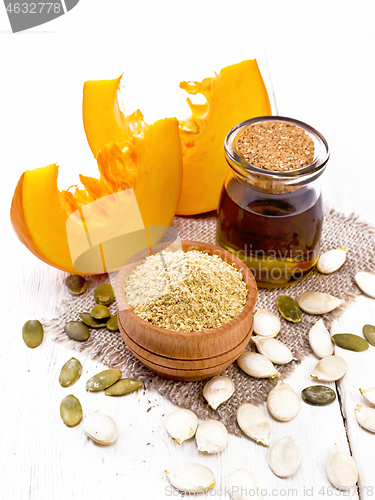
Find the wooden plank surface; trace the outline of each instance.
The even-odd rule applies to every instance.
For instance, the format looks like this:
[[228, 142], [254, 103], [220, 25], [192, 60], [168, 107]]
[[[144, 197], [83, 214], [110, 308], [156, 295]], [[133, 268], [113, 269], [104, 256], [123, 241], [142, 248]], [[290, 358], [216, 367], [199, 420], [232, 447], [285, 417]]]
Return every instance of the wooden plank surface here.
[[[331, 150], [331, 158], [322, 182], [324, 198], [329, 204], [347, 214], [357, 212], [365, 220], [375, 224], [375, 212], [370, 201], [374, 175], [369, 163], [373, 142], [370, 136], [375, 132], [370, 117], [375, 110], [375, 103], [369, 97], [375, 78], [374, 64], [368, 62], [372, 45], [360, 38], [335, 37], [335, 38], [312, 39], [294, 49], [295, 60], [301, 61], [308, 53], [310, 67], [315, 68], [316, 78], [309, 78], [307, 68], [284, 60], [282, 54], [285, 47], [271, 48], [267, 52], [280, 115], [295, 116], [298, 112], [301, 119], [313, 124], [327, 137]], [[360, 476], [359, 482], [361, 498], [365, 499], [373, 497], [375, 481], [375, 458], [372, 454], [375, 444], [375, 435], [362, 429], [356, 421], [354, 408], [357, 403], [365, 403], [358, 390], [363, 384], [372, 387], [375, 381], [374, 363], [375, 355], [372, 347], [364, 353], [353, 353], [336, 347], [336, 352], [348, 362], [348, 371], [344, 378], [337, 384], [342, 404], [342, 410], [352, 453], [358, 465]], [[373, 299], [361, 295], [333, 325], [331, 333], [351, 333], [362, 335], [362, 328], [365, 323], [375, 324], [375, 309]], [[285, 85], [285, 74], [296, 83], [293, 87]]]
[[[303, 452], [303, 463], [294, 477], [280, 480], [270, 472], [267, 462], [268, 450], [243, 437], [230, 436], [228, 447], [218, 456], [203, 456], [197, 452], [194, 440], [179, 446], [167, 436], [164, 426], [166, 416], [175, 409], [172, 404], [153, 391], [139, 392], [120, 399], [85, 393], [84, 381], [103, 367], [83, 353], [78, 356], [47, 337], [39, 348], [31, 350], [24, 345], [20, 333], [26, 319], [51, 317], [63, 294], [64, 274], [36, 260], [16, 239], [8, 221], [9, 204], [17, 179], [24, 169], [39, 167], [59, 159], [63, 162], [62, 182], [75, 181], [78, 171], [91, 175], [94, 165], [87, 148], [80, 120], [80, 96], [73, 90], [88, 78], [114, 77], [126, 68], [133, 98], [145, 95], [146, 62], [157, 80], [158, 69], [177, 81], [195, 73], [196, 80], [207, 75], [207, 65], [213, 69], [254, 55], [253, 47], [264, 44], [266, 59], [260, 56], [260, 64], [269, 92], [275, 92], [278, 113], [309, 122], [326, 136], [331, 148], [331, 159], [323, 181], [324, 197], [331, 205], [347, 213], [354, 211], [375, 224], [373, 204], [374, 84], [374, 38], [370, 29], [371, 3], [365, 1], [359, 9], [346, 2], [302, 4], [295, 2], [272, 3], [274, 10], [239, 1], [235, 6], [245, 9], [242, 18], [230, 24], [224, 3], [214, 11], [207, 6], [189, 10], [181, 22], [182, 11], [173, 11], [181, 23], [178, 29], [166, 19], [157, 25], [147, 15], [145, 33], [154, 44], [149, 53], [141, 47], [129, 54], [129, 60], [111, 61], [94, 32], [86, 34], [93, 50], [88, 54], [75, 49], [74, 42], [84, 43], [78, 35], [71, 41], [62, 23], [57, 25], [61, 32], [47, 47], [43, 36], [13, 38], [3, 56], [5, 67], [10, 67], [14, 58], [20, 61], [3, 84], [1, 107], [7, 122], [0, 120], [5, 141], [4, 152], [8, 174], [3, 180], [4, 197], [0, 200], [3, 216], [1, 258], [4, 265], [0, 290], [3, 318], [1, 327], [0, 380], [2, 403], [0, 434], [0, 498], [41, 500], [67, 498], [81, 500], [125, 498], [179, 498], [169, 488], [164, 472], [182, 463], [198, 461], [210, 467], [217, 477], [216, 496], [228, 499], [228, 493], [220, 494], [233, 470], [244, 467], [252, 471], [267, 491], [265, 498], [305, 498], [321, 499], [327, 496], [348, 496], [331, 488], [323, 468], [333, 442], [352, 451], [360, 472], [360, 498], [371, 498], [375, 480], [374, 436], [360, 428], [356, 422], [353, 407], [362, 400], [357, 387], [374, 386], [374, 347], [365, 353], [342, 353], [349, 365], [348, 373], [338, 386], [341, 400], [326, 408], [313, 408], [302, 404], [300, 414], [288, 424], [271, 420], [272, 442], [291, 434]], [[81, 401], [85, 412], [99, 408], [113, 417], [119, 426], [119, 438], [113, 446], [103, 448], [84, 437], [82, 426], [69, 430], [62, 424], [59, 414], [60, 401], [67, 393], [74, 393]], [[374, 300], [360, 297], [333, 326], [334, 332], [347, 331], [359, 334], [364, 323], [375, 323]], [[61, 367], [74, 354], [84, 365], [81, 380], [67, 392], [59, 386], [57, 379]], [[310, 383], [310, 375], [317, 360], [312, 355], [302, 363], [287, 381], [298, 392]], [[198, 41], [188, 30], [199, 17], [212, 20], [199, 42], [206, 44], [200, 54]], [[21, 94], [24, 99], [24, 114], [22, 124], [11, 109], [16, 103], [19, 110]], [[149, 96], [145, 103], [150, 116], [159, 114], [162, 103], [152, 104]], [[32, 57], [33, 52], [43, 50], [51, 56], [49, 65]], [[173, 49], [167, 34], [169, 28], [180, 42], [179, 51]], [[124, 41], [136, 35], [136, 29], [129, 26]], [[131, 14], [143, 14], [135, 7], [129, 7]], [[120, 21], [115, 19], [112, 30], [120, 29]], [[22, 80], [25, 74], [30, 78], [26, 89]], [[61, 81], [49, 84], [60, 73]], [[131, 67], [138, 68], [138, 74], [131, 75]], [[109, 34], [117, 44], [121, 37]], [[137, 81], [143, 76], [137, 96]], [[84, 12], [76, 14], [83, 23]], [[32, 127], [38, 116], [38, 130]], [[245, 30], [252, 19], [251, 32]], [[72, 130], [65, 130], [70, 119]], [[172, 92], [171, 103], [178, 101]], [[51, 127], [51, 112], [56, 118]], [[91, 75], [95, 65], [97, 74]], [[68, 50], [70, 57], [62, 56]]]

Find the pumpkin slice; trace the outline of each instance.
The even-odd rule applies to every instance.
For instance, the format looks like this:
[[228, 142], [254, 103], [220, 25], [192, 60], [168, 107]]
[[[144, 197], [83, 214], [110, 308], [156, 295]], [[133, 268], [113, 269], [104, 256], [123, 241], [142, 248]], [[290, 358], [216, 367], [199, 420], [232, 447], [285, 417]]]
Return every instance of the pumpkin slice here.
[[220, 193], [229, 168], [224, 157], [224, 140], [230, 129], [240, 122], [253, 117], [272, 114], [267, 92], [257, 64], [256, 60], [247, 60], [238, 64], [226, 67], [215, 77], [205, 79], [201, 82], [181, 82], [180, 87], [193, 95], [200, 93], [206, 98], [206, 103], [202, 105], [193, 104], [189, 98], [186, 99], [193, 114], [186, 120], [180, 122], [180, 134], [182, 146], [183, 162], [183, 183], [181, 195], [177, 209], [177, 214], [188, 215], [206, 212], [217, 209]]
[[19, 238], [33, 254], [43, 261], [65, 271], [75, 273], [70, 255], [66, 234], [66, 221], [69, 215], [62, 205], [57, 185], [58, 168], [55, 163], [46, 167], [24, 172], [21, 177], [16, 187], [11, 206], [11, 222], [16, 233]]
[[[11, 209], [11, 221], [18, 236], [31, 252], [48, 264], [71, 273], [94, 274], [116, 269], [112, 262], [118, 262], [118, 255], [113, 256], [114, 249], [123, 251], [121, 265], [129, 256], [129, 239], [124, 238], [128, 233], [134, 241], [135, 232], [143, 233], [138, 244], [153, 244], [163, 233], [173, 220], [180, 193], [182, 180], [182, 166], [178, 122], [175, 118], [161, 120], [152, 125], [140, 124], [137, 116], [127, 120], [136, 132], [142, 131], [134, 136], [127, 132], [128, 141], [119, 144], [111, 142], [102, 148], [97, 156], [100, 178], [80, 177], [85, 190], [76, 188], [74, 193], [57, 190], [58, 167], [54, 164], [47, 167], [25, 172], [21, 177], [14, 194]], [[117, 235], [119, 239], [116, 244], [108, 245], [109, 240]], [[147, 238], [145, 234], [144, 226], [148, 229]], [[153, 233], [149, 226], [156, 227]], [[154, 238], [148, 237], [150, 230]]]
[[[217, 209], [222, 186], [229, 168], [224, 158], [223, 144], [226, 135], [233, 126], [242, 121], [256, 116], [269, 115], [271, 110], [268, 94], [258, 67], [256, 60], [247, 60], [238, 64], [226, 67], [213, 77], [205, 79], [201, 82], [183, 82], [179, 85], [190, 94], [201, 94], [207, 99], [204, 105], [193, 104], [188, 97], [187, 101], [192, 112], [190, 117], [180, 122], [180, 132], [183, 160], [183, 182], [181, 195], [177, 209], [178, 215], [192, 215]], [[117, 98], [121, 77], [115, 80], [99, 81], [90, 81], [85, 83], [83, 97], [83, 118], [87, 139], [94, 155], [110, 139], [118, 141], [129, 133], [129, 124], [125, 122], [119, 107]]]
[[[135, 136], [130, 140], [121, 144], [111, 142], [103, 147], [97, 156], [97, 160], [102, 180], [111, 192], [116, 192], [125, 187], [134, 187], [134, 189], [145, 226], [169, 226], [174, 217], [181, 190], [182, 178], [182, 171], [181, 150], [179, 145], [178, 128], [178, 120], [173, 118], [156, 121], [152, 127], [146, 127], [141, 136]], [[91, 189], [82, 181], [89, 193]], [[126, 175], [122, 173], [127, 169]], [[131, 181], [127, 184], [129, 177]]]
[[99, 151], [103, 146], [111, 141], [120, 143], [127, 140], [141, 132], [143, 127], [143, 116], [139, 109], [127, 117], [123, 114], [120, 108], [117, 96], [120, 86], [122, 75], [118, 78], [112, 80], [90, 81], [85, 82], [83, 90], [83, 101], [82, 108], [84, 129], [91, 149], [95, 157]]

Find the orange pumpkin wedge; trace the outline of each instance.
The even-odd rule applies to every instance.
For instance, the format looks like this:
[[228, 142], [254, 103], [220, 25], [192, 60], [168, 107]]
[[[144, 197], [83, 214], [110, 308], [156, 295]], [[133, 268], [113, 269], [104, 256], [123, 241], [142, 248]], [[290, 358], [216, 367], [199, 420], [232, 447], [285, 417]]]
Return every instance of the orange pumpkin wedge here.
[[14, 229], [21, 242], [35, 255], [41, 260], [58, 268], [71, 273], [75, 272], [70, 255], [66, 233], [66, 221], [69, 215], [62, 205], [57, 185], [58, 168], [55, 163], [46, 167], [24, 172], [21, 177], [16, 187], [11, 206], [11, 221]]
[[257, 64], [256, 60], [247, 60], [237, 64], [226, 67], [213, 77], [205, 79], [201, 82], [182, 82], [179, 86], [190, 94], [202, 94], [206, 99], [206, 103], [202, 105], [193, 104], [189, 98], [186, 99], [193, 114], [186, 120], [180, 122], [180, 134], [182, 146], [183, 162], [183, 183], [181, 195], [177, 209], [177, 215], [191, 215], [211, 211], [217, 209], [220, 193], [229, 168], [224, 157], [224, 140], [230, 129], [240, 122], [253, 117], [272, 114], [267, 91]]
[[[139, 117], [133, 117], [137, 134], [132, 137], [128, 130], [128, 140], [120, 144], [111, 142], [103, 147], [97, 155], [97, 159], [100, 175], [99, 179], [79, 176], [85, 189], [76, 188], [74, 193], [67, 191], [59, 191], [57, 187], [58, 167], [54, 164], [44, 168], [24, 172], [19, 181], [13, 197], [11, 209], [11, 220], [15, 231], [20, 239], [34, 255], [52, 266], [71, 273], [88, 274], [96, 274], [110, 270], [106, 264], [106, 246], [101, 244], [117, 231], [128, 231], [156, 226], [160, 230], [155, 232], [160, 237], [173, 220], [180, 193], [182, 181], [182, 166], [178, 122], [175, 118], [160, 120], [152, 125], [140, 124]], [[72, 241], [79, 240], [76, 246], [87, 245], [87, 233], [96, 244], [92, 266], [81, 263], [78, 270], [76, 263], [80, 260], [72, 259]], [[119, 195], [115, 205], [112, 201], [115, 194]], [[121, 195], [124, 202], [119, 207], [118, 202]], [[156, 237], [151, 238], [151, 243], [155, 243]], [[134, 205], [126, 205], [127, 201]]]
[[[178, 215], [192, 215], [217, 209], [220, 194], [228, 169], [224, 156], [223, 147], [225, 136], [233, 126], [242, 121], [253, 117], [272, 114], [267, 91], [257, 64], [256, 60], [247, 60], [237, 64], [226, 67], [213, 77], [205, 79], [201, 82], [182, 82], [179, 86], [190, 94], [202, 94], [207, 102], [201, 105], [193, 104], [188, 97], [187, 101], [192, 112], [190, 117], [180, 122], [180, 132], [183, 160], [183, 181], [181, 195], [177, 209]], [[105, 81], [90, 81], [85, 83], [83, 98], [83, 120], [88, 142], [95, 157], [98, 150], [111, 139], [115, 140], [127, 135], [129, 128], [120, 110], [117, 98], [121, 78]]]
[[95, 157], [101, 148], [111, 141], [120, 143], [129, 139], [133, 136], [138, 134], [142, 131], [143, 121], [143, 116], [139, 109], [127, 117], [124, 115], [120, 108], [117, 96], [120, 86], [122, 75], [119, 78], [110, 80], [92, 81], [85, 82], [83, 90], [83, 98], [82, 109], [84, 129], [91, 149]]

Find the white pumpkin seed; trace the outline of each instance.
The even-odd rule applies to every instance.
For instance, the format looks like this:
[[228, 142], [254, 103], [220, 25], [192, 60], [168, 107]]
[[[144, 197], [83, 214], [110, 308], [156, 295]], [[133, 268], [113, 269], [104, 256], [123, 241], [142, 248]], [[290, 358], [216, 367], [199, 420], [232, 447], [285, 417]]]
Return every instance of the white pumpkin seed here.
[[255, 476], [249, 471], [245, 469], [239, 469], [231, 473], [229, 477], [228, 483], [229, 491], [230, 495], [233, 500], [242, 500], [257, 499], [262, 500], [263, 498], [261, 493], [262, 489], [260, 484]]
[[287, 436], [275, 443], [270, 450], [269, 457], [269, 465], [273, 473], [280, 478], [286, 478], [292, 476], [298, 469], [301, 463], [302, 456], [301, 451], [292, 438]]
[[332, 485], [336, 488], [343, 491], [355, 487], [358, 480], [358, 470], [354, 460], [346, 451], [335, 445], [327, 460], [326, 469], [327, 476]]
[[267, 404], [269, 411], [274, 418], [280, 421], [288, 421], [293, 419], [298, 414], [300, 407], [300, 398], [296, 392], [287, 384], [280, 380], [274, 388], [269, 393], [267, 399]]
[[335, 297], [326, 293], [318, 292], [306, 292], [300, 296], [298, 300], [298, 303], [301, 309], [306, 313], [319, 315], [320, 314], [325, 314], [332, 311], [343, 304], [342, 300]]
[[186, 409], [178, 409], [169, 416], [166, 421], [166, 429], [171, 438], [180, 444], [194, 436], [198, 425], [198, 419], [196, 415], [191, 411]]
[[330, 334], [324, 324], [323, 319], [320, 319], [310, 330], [309, 335], [309, 339], [310, 345], [315, 355], [319, 358], [323, 358], [327, 356], [331, 356], [334, 352], [334, 346], [332, 342]]
[[360, 388], [359, 390], [362, 395], [370, 404], [370, 405], [375, 406], [375, 387], [373, 387], [366, 390]]
[[355, 281], [360, 290], [367, 295], [372, 298], [375, 298], [375, 274], [374, 274], [367, 272], [358, 272], [355, 276]]
[[322, 358], [316, 366], [313, 374], [311, 374], [311, 377], [318, 380], [326, 382], [332, 382], [336, 381], [340, 379], [345, 375], [347, 367], [346, 361], [340, 356], [333, 355]]
[[359, 424], [360, 425], [367, 430], [371, 432], [375, 433], [375, 409], [370, 407], [366, 407], [359, 404], [357, 404], [355, 409], [356, 413], [356, 417]]
[[265, 356], [272, 362], [276, 364], [285, 364], [290, 362], [293, 358], [293, 354], [290, 350], [285, 344], [280, 341], [273, 338], [267, 338], [258, 336], [254, 336], [253, 340], [258, 350], [261, 354]]
[[264, 309], [258, 309], [254, 317], [254, 332], [258, 335], [265, 337], [273, 337], [277, 336], [280, 331], [281, 327], [281, 322], [279, 318], [275, 315], [269, 312]]
[[321, 255], [318, 261], [317, 268], [320, 273], [325, 274], [330, 274], [341, 268], [344, 263], [345, 263], [346, 259], [347, 250], [344, 248], [339, 248], [337, 249], [333, 249], [326, 252]]
[[224, 424], [217, 420], [209, 419], [200, 424], [196, 432], [196, 443], [199, 451], [208, 454], [213, 454], [221, 452], [226, 446], [228, 442], [228, 433], [226, 428]]
[[201, 493], [212, 489], [216, 483], [216, 479], [213, 473], [209, 468], [204, 466], [204, 465], [192, 463], [188, 463], [180, 465], [171, 471], [165, 471], [170, 483], [177, 489], [183, 492], [190, 493]]
[[218, 406], [226, 401], [233, 395], [234, 391], [234, 384], [231, 378], [226, 376], [216, 376], [207, 382], [203, 388], [203, 395], [206, 400], [211, 408], [215, 410], [219, 407]]
[[95, 411], [86, 416], [83, 422], [84, 429], [88, 436], [96, 442], [103, 445], [108, 445], [114, 442], [117, 438], [118, 433], [116, 424], [111, 417], [104, 413], [100, 411]]
[[241, 354], [237, 361], [239, 367], [247, 374], [256, 378], [271, 378], [271, 379], [280, 375], [270, 360], [266, 357], [260, 354], [248, 351]]
[[267, 419], [261, 410], [255, 405], [248, 403], [244, 403], [238, 407], [236, 416], [238, 424], [242, 431], [249, 437], [253, 439], [257, 442], [265, 446], [269, 446], [270, 425]]

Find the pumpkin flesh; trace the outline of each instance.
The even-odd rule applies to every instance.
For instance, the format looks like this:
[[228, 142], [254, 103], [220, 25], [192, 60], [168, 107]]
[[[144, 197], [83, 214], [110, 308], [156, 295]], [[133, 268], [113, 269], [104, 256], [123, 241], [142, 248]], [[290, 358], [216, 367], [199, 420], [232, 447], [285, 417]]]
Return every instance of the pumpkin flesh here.
[[224, 157], [224, 140], [227, 134], [234, 126], [242, 121], [258, 116], [271, 114], [271, 109], [267, 91], [258, 67], [256, 60], [247, 60], [235, 65], [225, 67], [214, 77], [205, 79], [201, 82], [181, 82], [180, 87], [193, 95], [200, 93], [205, 97], [207, 102], [202, 105], [193, 104], [189, 98], [186, 99], [193, 114], [186, 120], [180, 122], [180, 134], [182, 146], [183, 162], [183, 182], [180, 200], [177, 209], [177, 215], [191, 215], [216, 210], [218, 206], [219, 198], [223, 184], [229, 168]]
[[[205, 79], [201, 82], [181, 82], [180, 87], [192, 95], [201, 94], [206, 100], [206, 104], [195, 104], [187, 97], [187, 101], [192, 113], [186, 120], [180, 121], [180, 133], [183, 162], [183, 178], [181, 194], [177, 209], [177, 215], [193, 215], [217, 209], [220, 194], [228, 169], [224, 156], [223, 145], [225, 137], [231, 128], [240, 122], [253, 117], [272, 114], [267, 91], [257, 64], [256, 60], [247, 60], [237, 64], [226, 67], [213, 77]], [[87, 139], [95, 157], [100, 148], [110, 140], [121, 141], [128, 135], [129, 125], [125, 122], [119, 106], [117, 95], [120, 87], [121, 77], [115, 80], [101, 81], [90, 81], [85, 83], [83, 101], [83, 118]]]
[[[80, 176], [81, 181], [85, 189], [59, 191], [57, 187], [58, 166], [54, 164], [47, 167], [25, 172], [21, 177], [14, 194], [11, 209], [11, 221], [19, 238], [31, 252], [46, 263], [70, 273], [96, 274], [110, 270], [105, 264], [106, 256], [102, 254], [104, 246], [95, 248], [95, 266], [75, 268], [71, 258], [72, 240], [82, 240], [87, 243], [85, 231], [98, 241], [104, 242], [115, 233], [121, 230], [129, 233], [133, 230], [144, 231], [144, 227], [157, 226], [160, 234], [168, 228], [173, 219], [180, 194], [182, 179], [182, 166], [178, 124], [177, 119], [163, 119], [150, 126], [143, 124], [141, 132], [131, 137], [128, 132], [128, 140], [120, 144], [111, 142], [98, 152], [97, 159], [100, 175], [98, 179]], [[126, 203], [126, 198], [132, 201], [132, 207], [125, 204], [111, 206], [110, 199], [113, 194], [119, 194]], [[134, 129], [139, 132], [139, 122], [137, 116], [134, 121], [138, 124]], [[67, 230], [71, 237], [68, 241]], [[112, 208], [108, 214], [108, 207]]]

